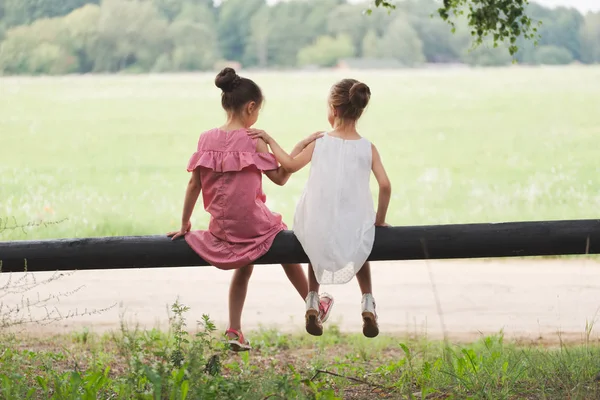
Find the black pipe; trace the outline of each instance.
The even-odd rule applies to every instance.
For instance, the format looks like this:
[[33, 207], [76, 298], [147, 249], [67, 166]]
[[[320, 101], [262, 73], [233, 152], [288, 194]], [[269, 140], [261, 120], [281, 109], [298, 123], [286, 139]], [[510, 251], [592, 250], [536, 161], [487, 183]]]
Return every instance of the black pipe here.
[[[516, 222], [492, 224], [470, 224], [431, 226], [377, 227], [375, 242], [369, 261], [398, 260], [480, 258], [600, 254], [600, 220], [571, 220], [567, 221]], [[95, 238], [0, 242], [0, 260], [2, 264], [2, 272], [23, 272], [26, 264], [29, 271], [81, 270], [196, 266], [208, 266], [207, 262], [203, 260], [182, 240], [171, 241], [167, 236], [106, 237]], [[292, 231], [284, 231], [277, 236], [270, 251], [255, 264], [306, 263], [308, 259]]]

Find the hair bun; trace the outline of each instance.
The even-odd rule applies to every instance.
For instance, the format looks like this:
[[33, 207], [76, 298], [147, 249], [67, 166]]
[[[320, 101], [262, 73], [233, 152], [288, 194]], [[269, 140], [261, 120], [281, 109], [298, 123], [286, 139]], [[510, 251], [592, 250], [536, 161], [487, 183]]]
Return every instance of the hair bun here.
[[367, 105], [370, 99], [371, 93], [369, 88], [366, 84], [361, 82], [358, 82], [353, 84], [349, 91], [349, 99], [352, 105], [360, 109], [364, 109]]
[[234, 90], [237, 85], [240, 79], [236, 72], [233, 68], [226, 67], [216, 76], [215, 81], [215, 85], [219, 88], [224, 92], [230, 92]]

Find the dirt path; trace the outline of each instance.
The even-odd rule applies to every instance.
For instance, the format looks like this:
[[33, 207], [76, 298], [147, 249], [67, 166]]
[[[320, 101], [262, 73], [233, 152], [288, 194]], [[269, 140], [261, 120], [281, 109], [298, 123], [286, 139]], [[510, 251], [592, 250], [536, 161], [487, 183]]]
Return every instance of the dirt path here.
[[[493, 333], [503, 329], [507, 336], [558, 341], [558, 332], [562, 332], [564, 338], [577, 339], [584, 337], [587, 322], [594, 322], [600, 307], [600, 262], [582, 259], [565, 260], [435, 261], [429, 263], [439, 298], [446, 330], [452, 339], [471, 339], [480, 332]], [[67, 292], [85, 284], [80, 291], [60, 301], [57, 306], [62, 313], [104, 308], [117, 303], [114, 308], [99, 314], [68, 319], [58, 324], [30, 327], [31, 332], [60, 332], [87, 327], [96, 332], [118, 328], [122, 313], [128, 322], [134, 321], [145, 327], [165, 326], [168, 318], [167, 307], [179, 297], [180, 301], [190, 307], [188, 327], [204, 313], [208, 313], [221, 329], [227, 322], [227, 291], [231, 273], [211, 268], [179, 268], [174, 269], [97, 271], [81, 271], [28, 292], [29, 298]], [[428, 268], [425, 262], [375, 263], [373, 270], [374, 288], [382, 332], [393, 333], [427, 334], [433, 337], [441, 337], [443, 333]], [[245, 330], [267, 327], [276, 327], [283, 331], [303, 330], [304, 304], [278, 266], [257, 266], [252, 279], [244, 315]], [[343, 286], [324, 286], [324, 290], [334, 295], [336, 301], [330, 321], [338, 325], [342, 331], [361, 331], [360, 296], [356, 281]], [[6, 304], [20, 300], [20, 295], [8, 295], [1, 300]], [[0, 285], [8, 278], [0, 275]], [[41, 279], [49, 274], [40, 274], [35, 277]], [[36, 310], [37, 315], [42, 315], [44, 310]], [[592, 336], [598, 338], [594, 329]]]

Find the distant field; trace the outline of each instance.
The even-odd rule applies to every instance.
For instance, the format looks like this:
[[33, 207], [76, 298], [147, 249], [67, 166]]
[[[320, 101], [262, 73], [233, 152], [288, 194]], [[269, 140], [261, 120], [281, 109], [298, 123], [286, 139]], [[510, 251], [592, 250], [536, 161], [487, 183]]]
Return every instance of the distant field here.
[[[388, 222], [395, 225], [584, 218], [598, 218], [600, 205], [600, 68], [567, 67], [557, 68], [406, 71], [387, 72], [249, 73], [263, 87], [268, 101], [257, 127], [269, 130], [288, 150], [302, 137], [314, 131], [327, 129], [325, 98], [330, 85], [338, 78], [352, 76], [369, 83], [374, 97], [360, 125], [360, 131], [378, 146], [393, 184], [393, 197]], [[184, 170], [201, 131], [222, 124], [223, 114], [212, 74], [168, 76], [122, 76], [43, 78], [0, 78], [0, 219], [0, 229], [43, 219], [62, 223], [19, 229], [6, 229], [0, 233], [0, 240], [146, 234], [159, 234], [178, 228], [185, 186], [190, 175]], [[269, 205], [291, 225], [295, 205], [307, 177], [308, 169], [295, 175], [283, 189], [265, 182]], [[205, 227], [207, 216], [199, 205], [193, 220], [195, 228]]]

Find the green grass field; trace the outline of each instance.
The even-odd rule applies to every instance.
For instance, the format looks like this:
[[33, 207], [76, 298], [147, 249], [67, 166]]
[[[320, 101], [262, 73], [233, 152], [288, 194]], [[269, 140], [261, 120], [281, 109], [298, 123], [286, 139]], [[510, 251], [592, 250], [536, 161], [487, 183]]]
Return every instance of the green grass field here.
[[[325, 100], [330, 85], [340, 77], [351, 76], [366, 81], [372, 88], [372, 102], [360, 124], [360, 131], [378, 146], [393, 184], [393, 196], [388, 222], [395, 225], [590, 218], [598, 217], [600, 190], [598, 154], [600, 146], [600, 67], [568, 67], [378, 72], [273, 73], [248, 73], [263, 87], [267, 101], [257, 127], [270, 131], [288, 150], [302, 137], [317, 130], [327, 129]], [[5, 229], [0, 233], [0, 240], [145, 234], [159, 234], [178, 228], [185, 186], [190, 175], [184, 170], [201, 131], [222, 124], [224, 117], [212, 74], [204, 75], [35, 78], [0, 78], [0, 215]], [[305, 169], [292, 178], [285, 188], [265, 182], [269, 205], [291, 225], [295, 206], [309, 171]], [[193, 218], [194, 228], [204, 227], [208, 219], [200, 205]], [[40, 220], [59, 223], [16, 230], [10, 227]]]

